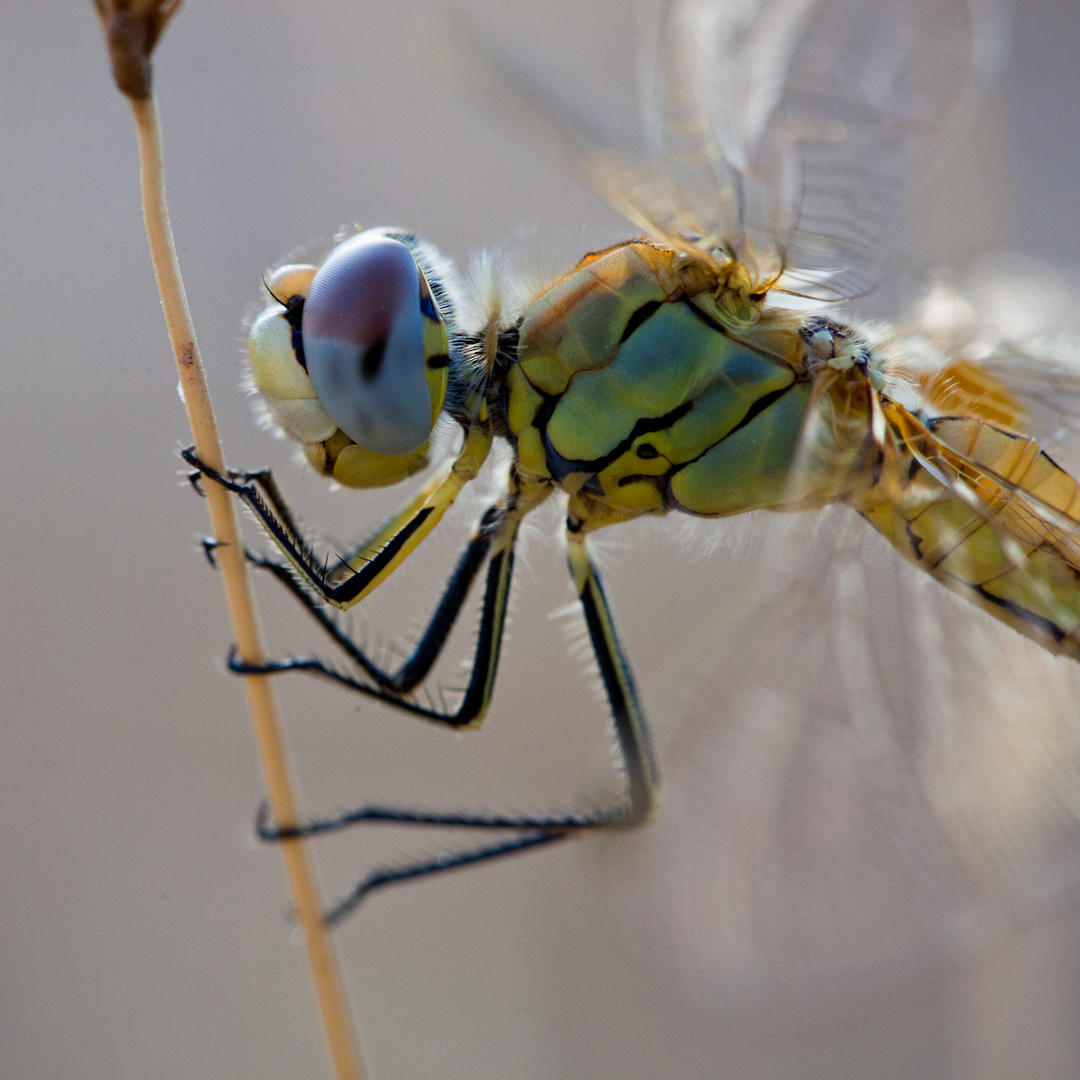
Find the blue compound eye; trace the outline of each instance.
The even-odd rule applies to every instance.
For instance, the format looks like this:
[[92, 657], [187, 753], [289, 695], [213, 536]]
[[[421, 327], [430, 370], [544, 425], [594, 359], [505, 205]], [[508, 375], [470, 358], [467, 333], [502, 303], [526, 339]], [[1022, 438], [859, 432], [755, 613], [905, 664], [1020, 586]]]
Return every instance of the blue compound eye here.
[[428, 438], [432, 425], [432, 399], [427, 380], [423, 322], [420, 308], [421, 274], [408, 247], [380, 233], [363, 232], [337, 246], [314, 276], [303, 310], [301, 328], [308, 375], [326, 413], [348, 437], [363, 448], [383, 455], [402, 455], [417, 450]]

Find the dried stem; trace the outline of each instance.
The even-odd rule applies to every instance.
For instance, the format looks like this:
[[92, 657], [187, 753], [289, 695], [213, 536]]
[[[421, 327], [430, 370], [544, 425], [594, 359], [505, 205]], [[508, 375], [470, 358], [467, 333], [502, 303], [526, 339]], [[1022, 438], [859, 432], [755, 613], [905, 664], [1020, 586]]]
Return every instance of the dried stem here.
[[[198, 458], [218, 472], [226, 471], [222, 449], [180, 275], [165, 203], [159, 116], [150, 84], [150, 52], [179, 0], [156, 4], [97, 1], [116, 78], [133, 108], [138, 132], [144, 217], [154, 267]], [[303, 841], [294, 837], [281, 845], [331, 1056], [338, 1080], [364, 1080], [366, 1073], [354, 1033], [347, 998], [329, 931], [322, 919], [320, 898]], [[220, 485], [206, 483], [206, 495], [213, 531], [219, 545], [214, 554], [220, 569], [238, 653], [243, 662], [258, 665], [264, 657], [261, 629], [254, 604], [234, 500]], [[244, 678], [249, 710], [266, 779], [269, 802], [276, 822], [284, 828], [299, 822], [289, 764], [270, 678], [250, 675]]]

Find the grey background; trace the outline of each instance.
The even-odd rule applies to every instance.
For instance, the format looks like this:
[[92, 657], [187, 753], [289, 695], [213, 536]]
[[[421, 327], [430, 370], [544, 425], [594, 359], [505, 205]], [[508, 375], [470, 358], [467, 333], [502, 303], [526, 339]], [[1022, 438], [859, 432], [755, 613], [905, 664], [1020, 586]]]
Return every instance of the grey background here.
[[[0, 594], [5, 615], [0, 633], [0, 1077], [321, 1076], [327, 1071], [301, 953], [291, 943], [279, 856], [250, 843], [250, 821], [262, 787], [238, 685], [220, 673], [228, 638], [219, 586], [197, 551], [205, 510], [178, 479], [177, 446], [187, 439], [139, 216], [134, 137], [127, 108], [111, 88], [90, 3], [0, 5], [0, 249], [5, 305], [0, 403]], [[339, 934], [343, 961], [376, 1078], [397, 1077], [978, 1077], [1074, 1077], [1080, 1070], [1076, 914], [1063, 912], [973, 958], [853, 1004], [844, 1015], [815, 1022], [719, 1014], [705, 1003], [687, 1004], [611, 923], [598, 863], [603, 843], [590, 842], [381, 896]], [[190, 298], [230, 463], [274, 465], [309, 517], [343, 540], [362, 533], [398, 496], [331, 494], [289, 463], [289, 449], [256, 430], [238, 386], [242, 315], [259, 296], [259, 269], [350, 221], [407, 224], [461, 261], [482, 245], [511, 245], [523, 225], [569, 256], [623, 228], [598, 199], [418, 76], [412, 53], [419, 6], [265, 1], [189, 5], [166, 36], [156, 68], [166, 132], [170, 206]], [[557, 546], [538, 538], [527, 550], [496, 708], [483, 734], [454, 738], [346, 699], [303, 680], [280, 688], [307, 804], [328, 808], [365, 796], [441, 806], [535, 806], [594, 787], [610, 757], [600, 716], [547, 613], [570, 599]], [[1018, 4], [1013, 52], [1004, 82], [924, 210], [927, 244], [952, 257], [1003, 243], [1049, 259], [1075, 263], [1080, 234], [1075, 178], [1080, 172], [1080, 12], [1070, 0]], [[584, 88], [624, 96], [634, 49], [632, 5], [553, 2], [524, 9], [476, 0], [465, 7], [556, 73], [578, 72]], [[687, 630], [714, 592], [700, 584], [710, 565], [677, 566], [655, 543], [621, 554], [612, 587], [648, 705], [657, 707], [659, 673], [676, 662]], [[324, 841], [318, 853], [328, 893], [336, 894], [365, 866], [434, 841], [385, 835]], [[454, 549], [451, 537], [371, 618], [421, 611]], [[290, 604], [263, 587], [272, 649], [281, 653], [315, 645]]]

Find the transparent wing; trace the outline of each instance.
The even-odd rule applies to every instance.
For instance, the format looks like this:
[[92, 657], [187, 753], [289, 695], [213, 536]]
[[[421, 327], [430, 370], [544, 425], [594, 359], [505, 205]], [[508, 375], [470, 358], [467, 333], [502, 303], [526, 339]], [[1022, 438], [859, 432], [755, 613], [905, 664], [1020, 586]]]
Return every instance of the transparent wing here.
[[921, 302], [909, 323], [910, 331], [902, 347], [912, 359], [912, 371], [932, 373], [958, 361], [971, 364], [991, 379], [1012, 402], [1003, 405], [1018, 412], [1013, 421], [1002, 415], [1001, 422], [1037, 439], [1059, 462], [1075, 474], [1080, 468], [1080, 280], [1037, 260], [1006, 252], [983, 259], [957, 280], [939, 282]]
[[609, 841], [605, 854], [612, 903], [631, 936], [699, 1007], [795, 1006], [815, 1010], [944, 960], [1075, 889], [1080, 871], [1080, 730], [1075, 713], [1080, 673], [959, 600], [902, 561], [852, 514], [838, 507], [819, 516], [773, 517], [753, 556], [712, 572], [717, 611], [712, 625], [685, 643], [686, 658], [649, 702], [659, 729], [666, 798], [657, 823], [639, 835]]
[[705, 246], [721, 245], [751, 272], [751, 277], [797, 295], [832, 300], [862, 295], [875, 283], [902, 207], [942, 134], [971, 101], [1001, 57], [1002, 17], [995, 5], [974, 0], [946, 3], [924, 0], [679, 0], [664, 7], [651, 83], [646, 93], [644, 165], [628, 167], [610, 181], [636, 215], [658, 234], [691, 233], [703, 237]]
[[453, 20], [442, 23], [428, 64], [505, 126], [580, 173], [630, 220], [669, 245], [715, 264], [734, 256], [757, 284], [810, 298], [834, 301], [864, 294], [875, 284], [903, 216], [899, 212], [940, 140], [1001, 62], [1005, 22], [996, 0], [662, 0], [654, 28], [643, 34], [642, 117], [638, 137], [614, 136], [611, 118], [597, 115], [532, 75], [519, 55], [503, 53], [478, 30]]

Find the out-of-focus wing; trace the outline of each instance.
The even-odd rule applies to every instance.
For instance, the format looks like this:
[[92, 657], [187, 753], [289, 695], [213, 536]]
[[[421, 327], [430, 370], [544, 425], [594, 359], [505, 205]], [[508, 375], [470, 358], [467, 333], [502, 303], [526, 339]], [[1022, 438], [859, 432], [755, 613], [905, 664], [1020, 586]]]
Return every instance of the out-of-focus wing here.
[[873, 286], [911, 190], [943, 132], [968, 105], [1001, 56], [1002, 18], [995, 5], [976, 0], [678, 0], [664, 6], [652, 86], [646, 96], [646, 164], [612, 179], [628, 207], [655, 232], [700, 234], [706, 247], [718, 243], [749, 270], [752, 279], [797, 295], [834, 301], [862, 294]]
[[585, 104], [567, 101], [485, 40], [483, 33], [453, 22], [441, 27], [430, 62], [483, 109], [581, 174], [626, 217], [664, 242], [716, 264], [732, 256], [750, 272], [752, 282], [797, 296], [832, 301], [863, 295], [873, 287], [901, 226], [908, 196], [939, 142], [1001, 63], [1005, 20], [996, 0], [661, 0], [658, 23], [645, 36], [642, 69], [643, 122], [637, 142], [616, 138]]
[[996, 0], [662, 0], [654, 30], [645, 34], [641, 80], [643, 116], [638, 140], [611, 134], [610, 125], [582, 102], [567, 100], [485, 39], [484, 34], [454, 22], [439, 29], [439, 46], [430, 59], [453, 85], [528, 141], [577, 170], [632, 222], [668, 244], [715, 264], [733, 258], [746, 267], [754, 284], [830, 302], [861, 295], [874, 286], [902, 222], [901, 210], [941, 138], [1001, 62], [1004, 21]]
[[717, 613], [711, 631], [693, 634], [664, 694], [646, 695], [656, 726], [666, 797], [657, 822], [645, 831], [605, 842], [611, 902], [631, 937], [656, 960], [656, 968], [704, 1008], [826, 1008], [830, 1000], [857, 1001], [867, 990], [941, 962], [1075, 889], [1080, 879], [1080, 728], [1075, 721], [1080, 673], [951, 595], [903, 561], [849, 511], [837, 507], [819, 516], [772, 517], [766, 540], [733, 566], [712, 568]]
[[[1080, 280], [1036, 260], [1005, 252], [984, 259], [958, 280], [939, 283], [924, 297], [909, 324], [910, 333], [899, 342], [912, 370], [920, 379], [935, 378], [947, 391], [957, 362], [968, 364], [997, 387], [988, 393], [1005, 396], [1002, 415], [986, 417], [1037, 439], [1046, 451], [1074, 474], [1080, 471]], [[936, 406], [945, 415], [955, 411], [948, 393]], [[962, 372], [955, 377], [960, 398], [965, 397]]]

